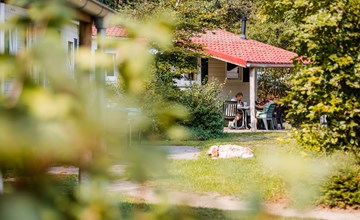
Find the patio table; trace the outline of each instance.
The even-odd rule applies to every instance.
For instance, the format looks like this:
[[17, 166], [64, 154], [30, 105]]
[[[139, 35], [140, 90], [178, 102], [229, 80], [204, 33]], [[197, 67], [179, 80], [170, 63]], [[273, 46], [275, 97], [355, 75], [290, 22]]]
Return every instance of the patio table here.
[[242, 125], [238, 128], [248, 129], [247, 126], [247, 110], [251, 109], [250, 108], [249, 106], [238, 106], [238, 111], [241, 111], [242, 113]]

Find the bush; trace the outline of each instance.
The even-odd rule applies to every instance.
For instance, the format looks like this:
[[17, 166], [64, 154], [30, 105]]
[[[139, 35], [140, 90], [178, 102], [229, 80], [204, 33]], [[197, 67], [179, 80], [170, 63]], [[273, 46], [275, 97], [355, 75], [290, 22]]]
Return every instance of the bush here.
[[142, 130], [143, 136], [150, 138], [165, 138], [166, 136], [167, 126], [170, 124], [175, 124], [186, 116], [186, 111], [183, 107], [179, 105], [179, 98], [181, 92], [179, 88], [175, 87], [171, 84], [154, 82], [151, 82], [147, 87], [146, 92], [143, 98], [142, 105], [142, 110], [146, 116], [150, 119], [150, 125], [148, 130]]
[[223, 133], [222, 106], [225, 98], [220, 95], [223, 86], [217, 82], [212, 82], [204, 85], [200, 85], [196, 84], [192, 85], [188, 90], [182, 91], [179, 101], [183, 105], [188, 109], [189, 117], [184, 121], [181, 124], [187, 127], [191, 132], [193, 138], [203, 140], [220, 137]]
[[[181, 90], [173, 85], [173, 83], [155, 82], [151, 82], [148, 86], [143, 102], [143, 110], [147, 117], [152, 119], [151, 124], [151, 131], [145, 131], [147, 136], [152, 135], [158, 135], [165, 137], [165, 129], [167, 123], [176, 123], [187, 128], [191, 135], [191, 139], [205, 140], [220, 137], [223, 133], [222, 106], [225, 98], [220, 95], [223, 85], [217, 82], [208, 83], [204, 85], [193, 84], [186, 90]], [[173, 114], [171, 121], [166, 120], [167, 116], [163, 114], [164, 110], [167, 110]]]
[[323, 185], [322, 190], [322, 194], [319, 200], [319, 203], [331, 207], [347, 208], [348, 207], [356, 208], [360, 208], [360, 166], [354, 166], [347, 169], [340, 170], [336, 175], [331, 176], [327, 182]]

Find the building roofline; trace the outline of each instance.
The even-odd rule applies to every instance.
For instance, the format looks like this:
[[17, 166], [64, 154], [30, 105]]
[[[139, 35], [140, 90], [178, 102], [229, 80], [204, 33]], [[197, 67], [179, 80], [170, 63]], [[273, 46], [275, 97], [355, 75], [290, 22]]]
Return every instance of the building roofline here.
[[65, 0], [69, 3], [74, 6], [75, 6], [75, 8], [82, 10], [96, 17], [104, 17], [109, 14], [114, 14], [117, 12], [116, 11], [109, 7], [104, 4], [103, 4], [96, 0]]
[[246, 61], [242, 59], [238, 59], [230, 56], [227, 56], [221, 53], [219, 53], [215, 51], [205, 49], [203, 52], [210, 57], [215, 59], [220, 60], [224, 62], [230, 63], [246, 68], [293, 68], [294, 66], [293, 64], [287, 63], [282, 64], [280, 63], [256, 63], [246, 62]]
[[219, 29], [214, 30], [209, 30], [202, 34], [191, 39], [192, 42], [203, 46], [202, 52], [210, 57], [244, 67], [277, 68], [289, 68], [294, 67], [293, 63], [293, 59], [297, 57], [296, 53], [251, 39], [242, 39], [237, 35], [230, 32]]
[[293, 68], [294, 66], [293, 64], [283, 63], [285, 64], [275, 63], [277, 64], [273, 63], [254, 63], [248, 62], [246, 66], [246, 67], [251, 68]]

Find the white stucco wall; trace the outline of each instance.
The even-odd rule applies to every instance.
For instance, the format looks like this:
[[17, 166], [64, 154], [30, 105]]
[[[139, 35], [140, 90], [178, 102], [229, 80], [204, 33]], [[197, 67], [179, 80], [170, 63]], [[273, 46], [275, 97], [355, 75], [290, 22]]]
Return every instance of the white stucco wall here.
[[209, 82], [216, 80], [221, 83], [225, 83], [222, 94], [227, 96], [230, 98], [235, 96], [237, 92], [242, 92], [244, 96], [242, 101], [245, 101], [249, 103], [250, 97], [250, 91], [249, 93], [250, 86], [249, 82], [243, 82], [242, 70], [241, 66], [239, 79], [226, 79], [226, 76], [227, 66], [226, 62], [212, 58], [209, 58], [208, 67], [208, 78]]

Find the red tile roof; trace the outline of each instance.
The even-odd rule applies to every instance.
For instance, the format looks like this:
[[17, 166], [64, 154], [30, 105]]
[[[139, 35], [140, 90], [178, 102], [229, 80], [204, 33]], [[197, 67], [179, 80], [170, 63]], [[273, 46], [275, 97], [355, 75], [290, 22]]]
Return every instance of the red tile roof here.
[[[127, 32], [124, 28], [120, 27], [116, 27], [116, 26], [114, 27], [108, 27], [106, 30], [106, 36], [115, 37], [125, 37], [127, 36]], [[92, 34], [93, 36], [97, 35], [97, 30], [95, 26], [92, 26]]]
[[241, 39], [240, 36], [223, 30], [213, 30], [200, 35], [199, 37], [195, 37], [190, 40], [195, 43], [203, 46], [203, 52], [215, 58], [245, 67], [251, 66], [264, 67], [287, 67], [292, 66], [292, 58], [296, 57], [298, 54], [250, 39]]

